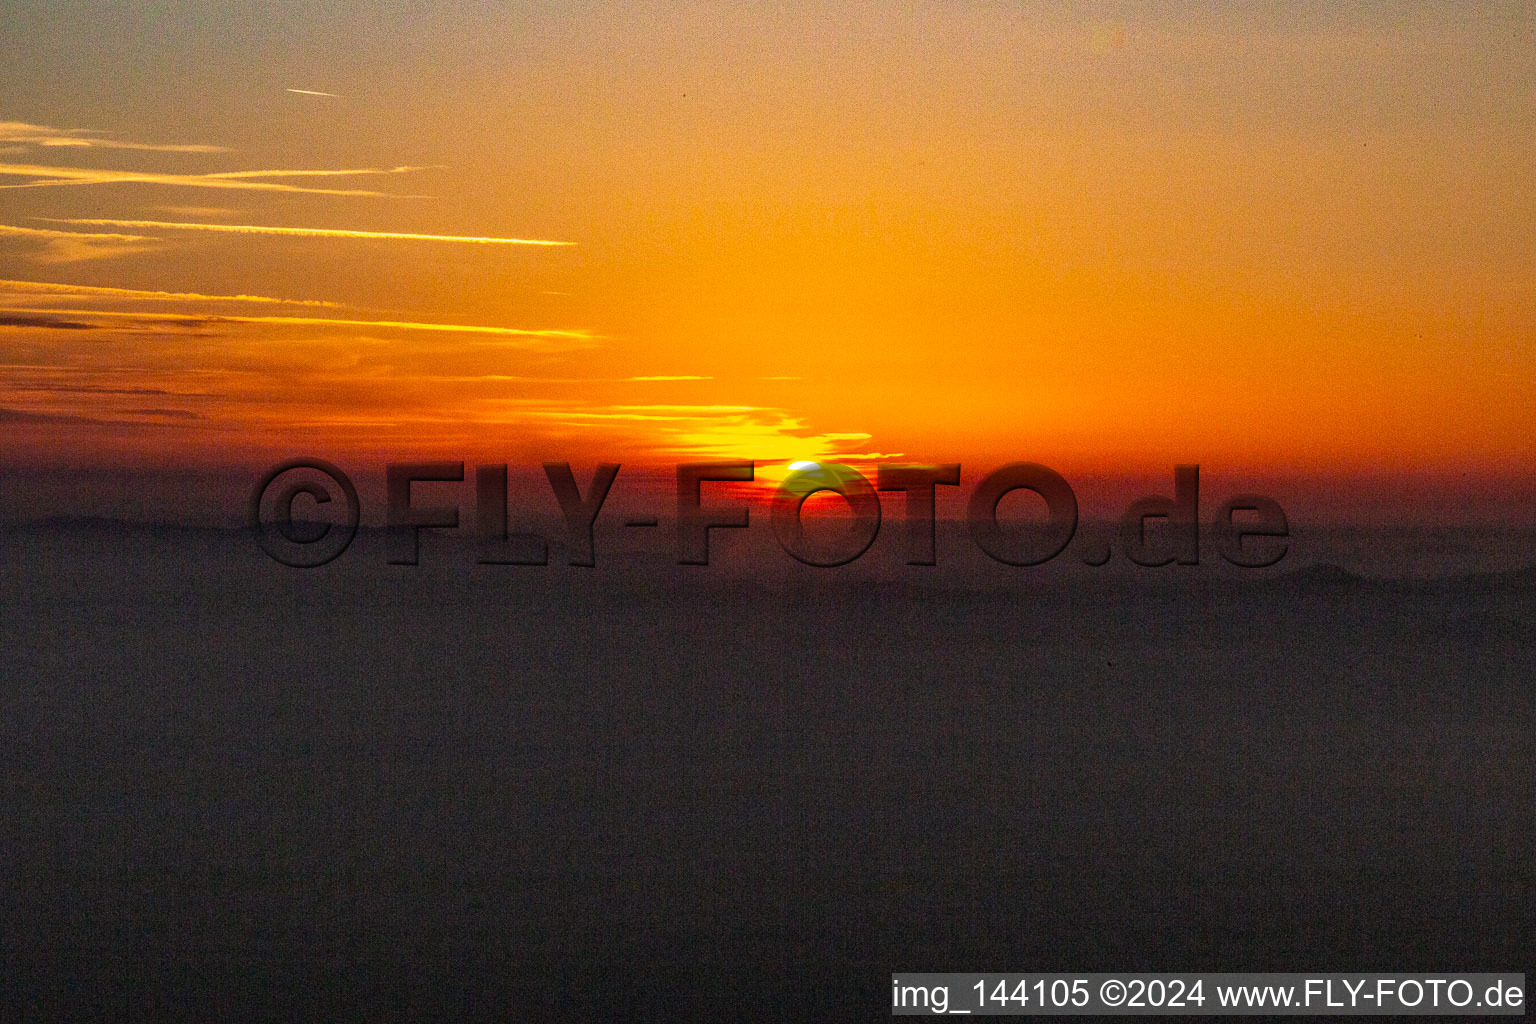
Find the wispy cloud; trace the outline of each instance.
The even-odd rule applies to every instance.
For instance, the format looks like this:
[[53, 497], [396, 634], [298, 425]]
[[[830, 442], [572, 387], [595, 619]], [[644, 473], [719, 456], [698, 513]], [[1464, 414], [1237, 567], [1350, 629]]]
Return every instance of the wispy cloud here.
[[101, 133], [83, 129], [61, 129], [19, 122], [0, 122], [0, 143], [19, 143], [25, 145], [47, 147], [114, 149], [180, 153], [215, 153], [228, 152], [228, 148], [212, 145], [174, 145], [143, 143], [101, 137]]
[[157, 418], [178, 419], [202, 419], [201, 414], [189, 410], [172, 408], [139, 408], [124, 410], [127, 415]]
[[78, 321], [62, 320], [55, 317], [30, 316], [26, 315], [0, 315], [0, 327], [14, 328], [87, 331], [99, 329], [96, 325]]
[[9, 225], [0, 225], [0, 234], [18, 236], [45, 238], [67, 238], [76, 239], [85, 238], [148, 241], [158, 240], [148, 236], [111, 233], [90, 233], [68, 232], [52, 229], [38, 228]]
[[713, 380], [713, 377], [672, 377], [534, 376], [490, 372], [470, 374], [441, 374], [413, 373], [413, 379], [450, 382], [499, 383], [504, 382], [538, 384], [621, 384], [641, 382], [672, 380]]
[[[196, 174], [182, 174], [0, 163], [0, 176], [28, 177], [34, 179], [20, 184], [0, 185], [0, 189], [9, 189], [125, 183], [134, 183], [181, 187], [269, 191], [312, 194], [379, 197], [392, 194], [370, 190], [316, 188], [255, 179], [291, 177], [357, 176], [402, 174], [422, 169], [414, 167], [378, 168], [334, 170], [266, 170]], [[421, 198], [394, 194], [393, 198]]]
[[72, 414], [62, 414], [28, 411], [0, 408], [0, 423], [23, 424], [83, 424], [100, 425], [106, 422], [99, 419]]
[[870, 460], [899, 457], [900, 453], [847, 452], [854, 442], [870, 440], [871, 435], [864, 432], [813, 432], [802, 418], [780, 408], [747, 405], [615, 404], [518, 410], [516, 416], [598, 435], [620, 436], [617, 432], [642, 428], [650, 434], [647, 447], [655, 454], [668, 456], [753, 459], [763, 463], [758, 474], [764, 480], [778, 479], [786, 471], [782, 467], [796, 460]]
[[224, 233], [334, 238], [422, 241], [559, 247], [574, 246], [576, 242], [518, 238], [445, 235], [318, 228], [243, 225], [92, 218], [35, 218], [43, 221], [88, 226], [104, 226], [148, 228], [163, 230], [192, 230]]
[[[84, 310], [76, 311], [52, 309], [41, 309], [29, 306], [0, 306], [0, 328], [29, 331], [42, 330], [72, 332], [82, 331], [139, 334], [162, 333], [173, 329], [178, 331], [203, 326], [203, 321], [191, 316], [148, 314], [131, 318], [131, 325], [126, 327], [112, 327], [102, 322], [90, 322], [89, 318], [111, 317], [116, 314]], [[193, 332], [200, 336], [206, 336], [206, 332]]]
[[647, 375], [643, 376], [634, 376], [626, 379], [632, 382], [658, 382], [681, 381], [696, 381], [713, 380], [713, 376], [681, 375]]
[[171, 408], [123, 408], [112, 410], [115, 414], [112, 419], [75, 413], [49, 411], [45, 409], [28, 409], [0, 408], [0, 424], [11, 424], [21, 426], [61, 426], [122, 427], [140, 428], [153, 425], [144, 421], [169, 421], [160, 425], [203, 420], [202, 414], [190, 410]]
[[155, 313], [112, 310], [79, 310], [0, 306], [0, 312], [52, 314], [79, 317], [118, 318], [134, 320], [152, 320], [164, 323], [184, 323], [190, 325], [231, 323], [340, 328], [359, 328], [403, 331], [490, 335], [509, 338], [552, 339], [594, 345], [600, 337], [586, 330], [531, 329], [478, 325], [467, 325], [421, 322], [365, 320], [290, 316], [252, 316]]
[[736, 414], [758, 412], [757, 406], [657, 406], [612, 405], [596, 411], [560, 410], [535, 414], [551, 417], [574, 420], [607, 420], [653, 422], [686, 422], [690, 421], [709, 422], [719, 420], [723, 414]]
[[705, 404], [625, 404], [612, 407], [621, 410], [634, 410], [658, 412], [680, 413], [692, 416], [703, 415], [712, 415], [722, 412], [739, 412], [756, 411], [760, 407], [747, 405]]
[[33, 258], [39, 263], [65, 263], [127, 255], [151, 250], [158, 239], [149, 236], [115, 233], [86, 233], [0, 224], [0, 236], [19, 237], [38, 241], [44, 244], [46, 250]]
[[144, 397], [150, 396], [171, 397], [207, 397], [207, 393], [176, 391], [159, 388], [125, 387], [114, 387], [98, 385], [45, 382], [32, 382], [10, 383], [5, 386], [9, 391], [43, 392], [53, 394], [76, 394], [109, 395]]
[[333, 177], [378, 174], [403, 174], [439, 168], [429, 165], [402, 165], [388, 168], [350, 169], [273, 169], [218, 172], [210, 173], [204, 176], [213, 179], [232, 179], [290, 177]]
[[203, 206], [169, 205], [154, 208], [161, 211], [179, 216], [200, 217], [211, 217], [227, 216], [239, 211], [223, 207]]
[[342, 304], [331, 301], [292, 299], [246, 294], [232, 295], [213, 295], [189, 292], [177, 292], [44, 282], [0, 280], [0, 291], [21, 295], [46, 295], [50, 300], [108, 297], [139, 301], [187, 301], [191, 302], [273, 304], [323, 308], [342, 308]]
[[[662, 431], [657, 450], [689, 457], [747, 458], [786, 465], [792, 461], [883, 457], [881, 453], [846, 453], [851, 441], [870, 439], [870, 434], [859, 432], [834, 432], [812, 433], [801, 418], [776, 409], [762, 409], [747, 413], [725, 415], [706, 423], [680, 424], [677, 429]], [[767, 465], [759, 475], [766, 480], [777, 479], [782, 471]]]
[[338, 94], [327, 92], [312, 90], [293, 88], [286, 88], [285, 92], [301, 95], [332, 98], [340, 98]]

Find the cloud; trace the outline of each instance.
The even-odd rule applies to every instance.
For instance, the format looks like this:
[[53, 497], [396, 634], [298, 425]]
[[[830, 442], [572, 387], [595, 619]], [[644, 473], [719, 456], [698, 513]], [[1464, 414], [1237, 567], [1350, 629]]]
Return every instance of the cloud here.
[[146, 228], [165, 230], [189, 230], [243, 234], [282, 235], [309, 237], [449, 242], [481, 244], [518, 245], [559, 247], [574, 246], [576, 242], [518, 238], [444, 235], [299, 227], [285, 227], [91, 218], [35, 218], [43, 221], [89, 226], [108, 226]]
[[687, 458], [756, 459], [761, 480], [779, 479], [784, 470], [776, 468], [794, 461], [861, 460], [898, 457], [899, 453], [847, 452], [853, 442], [868, 440], [871, 435], [864, 432], [812, 432], [803, 419], [781, 408], [741, 405], [693, 405], [677, 404], [557, 406], [552, 403], [547, 408], [520, 410], [517, 416], [595, 435], [608, 434], [622, 438], [622, 432], [643, 429], [650, 435], [648, 447], [654, 454]]
[[231, 215], [239, 211], [230, 208], [206, 206], [189, 206], [167, 205], [153, 208], [179, 216], [200, 217], [214, 217]]
[[220, 153], [230, 151], [224, 147], [208, 145], [171, 145], [142, 143], [103, 138], [98, 134], [85, 129], [61, 129], [19, 122], [0, 122], [0, 143], [20, 143], [26, 145], [53, 148], [92, 148], [183, 153]]
[[126, 415], [178, 419], [203, 419], [200, 414], [188, 410], [160, 408], [146, 408], [144, 409], [136, 409], [122, 410]]
[[[0, 408], [0, 424], [120, 426], [127, 424], [144, 427], [150, 424], [135, 424], [134, 420], [106, 419], [70, 413], [56, 413]], [[114, 410], [114, 415], [176, 421], [199, 420], [205, 419], [202, 415], [188, 410], [163, 408]]]
[[97, 325], [75, 321], [61, 320], [50, 317], [38, 317], [18, 315], [0, 315], [0, 327], [36, 328], [64, 330], [77, 330], [86, 331], [99, 329]]
[[159, 240], [153, 237], [129, 234], [72, 232], [10, 225], [0, 225], [0, 235], [40, 240], [45, 246], [45, 252], [34, 257], [36, 261], [46, 263], [63, 263], [113, 257], [151, 251]]
[[[181, 174], [64, 167], [24, 164], [0, 163], [0, 176], [30, 177], [34, 180], [19, 184], [0, 185], [0, 189], [9, 189], [123, 183], [137, 183], [181, 187], [273, 191], [291, 193], [378, 197], [392, 194], [360, 189], [328, 189], [285, 184], [273, 181], [252, 180], [265, 178], [386, 175], [405, 173], [423, 169], [414, 167], [349, 169], [341, 170], [269, 170], [196, 174]], [[423, 198], [416, 196], [392, 195], [393, 198]]]
[[463, 383], [476, 382], [500, 383], [498, 382], [549, 384], [603, 384], [679, 380], [713, 380], [713, 377], [611, 377], [595, 376], [573, 377], [520, 375], [490, 372], [471, 374], [434, 374], [414, 373], [412, 379]]
[[41, 309], [26, 307], [0, 307], [0, 313], [34, 313], [71, 315], [79, 317], [118, 318], [149, 321], [171, 325], [263, 324], [267, 325], [363, 328], [401, 331], [491, 335], [509, 338], [558, 340], [575, 344], [580, 347], [596, 343], [599, 337], [586, 330], [532, 329], [477, 325], [465, 325], [419, 322], [383, 321], [287, 316], [251, 316], [148, 313], [110, 310], [83, 310]]
[[651, 404], [631, 405], [617, 405], [612, 408], [623, 410], [678, 412], [692, 415], [701, 414], [710, 415], [721, 412], [736, 412], [757, 411], [759, 407], [747, 405], [730, 405], [714, 404], [710, 405], [692, 404]]
[[[750, 413], [722, 416], [710, 422], [685, 425], [664, 431], [658, 450], [684, 457], [739, 458], [786, 465], [794, 460], [825, 461], [860, 457], [842, 451], [854, 440], [867, 440], [871, 435], [859, 432], [811, 433], [802, 419], [777, 409], [760, 409]], [[764, 479], [775, 479], [780, 473], [769, 465], [759, 475]]]
[[158, 241], [154, 237], [113, 233], [93, 233], [67, 232], [54, 229], [37, 228], [11, 225], [0, 225], [0, 234], [6, 235], [45, 238], [81, 239], [85, 238], [136, 241]]
[[631, 382], [658, 382], [681, 381], [694, 381], [713, 380], [713, 376], [677, 375], [649, 375], [645, 376], [634, 376], [626, 379]]
[[232, 179], [286, 177], [328, 177], [376, 174], [402, 174], [438, 168], [430, 165], [401, 165], [389, 168], [345, 169], [279, 169], [214, 172], [202, 176], [212, 179]]
[[[0, 328], [36, 330], [83, 331], [100, 331], [108, 329], [108, 325], [50, 315], [28, 315], [29, 307], [0, 307]], [[123, 328], [111, 328], [114, 332], [141, 333], [156, 330], [175, 329], [179, 330], [203, 325], [195, 317], [173, 318], [147, 316], [143, 320], [136, 319], [131, 327]], [[103, 316], [101, 312], [81, 311], [86, 317]], [[61, 310], [43, 310], [34, 312], [59, 314], [69, 312]]]
[[0, 292], [46, 295], [54, 299], [111, 297], [129, 300], [159, 301], [224, 302], [291, 305], [308, 307], [343, 308], [341, 304], [329, 301], [292, 299], [254, 295], [210, 295], [198, 293], [176, 292], [42, 282], [0, 280]]
[[190, 397], [208, 397], [205, 393], [193, 392], [181, 392], [158, 388], [112, 387], [96, 385], [72, 385], [48, 383], [24, 383], [9, 383], [6, 388], [12, 391], [29, 391], [68, 394], [89, 394], [135, 396]]
[[537, 415], [583, 420], [605, 420], [661, 422], [710, 421], [718, 419], [724, 414], [736, 415], [763, 411], [757, 407], [744, 405], [612, 405], [600, 407], [595, 410], [562, 410], [532, 414]]
[[285, 92], [301, 95], [332, 98], [340, 98], [338, 94], [326, 92], [311, 90], [292, 88], [286, 88]]
[[71, 414], [53, 414], [0, 408], [0, 423], [25, 424], [63, 423], [74, 424], [102, 424], [108, 421]]

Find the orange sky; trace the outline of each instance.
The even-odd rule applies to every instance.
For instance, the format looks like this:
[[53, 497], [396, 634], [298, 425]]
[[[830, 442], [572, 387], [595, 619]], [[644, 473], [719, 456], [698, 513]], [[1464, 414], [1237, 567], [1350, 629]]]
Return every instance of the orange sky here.
[[330, 4], [259, 11], [224, 3], [108, 6], [88, 21], [69, 5], [22, 4], [5, 31], [20, 51], [0, 83], [0, 414], [11, 462], [251, 464], [304, 453], [344, 461], [402, 456], [667, 463], [690, 457], [1044, 461], [1069, 473], [1158, 472], [1188, 460], [1255, 474], [1532, 475], [1536, 329], [1536, 15], [1522, 5], [1194, 7], [1177, 16], [1099, 5], [1050, 9], [1004, 3], [755, 7], [530, 5], [514, 14], [493, 6]]

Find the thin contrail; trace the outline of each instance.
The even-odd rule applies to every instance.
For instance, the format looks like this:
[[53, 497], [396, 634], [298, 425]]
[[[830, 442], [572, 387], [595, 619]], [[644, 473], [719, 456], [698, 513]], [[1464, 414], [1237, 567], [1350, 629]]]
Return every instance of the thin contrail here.
[[120, 241], [157, 241], [157, 239], [145, 236], [116, 233], [90, 233], [61, 231], [52, 229], [34, 228], [0, 224], [0, 235], [6, 235], [49, 239], [72, 240], [105, 239]]
[[215, 179], [294, 177], [348, 176], [409, 173], [423, 170], [440, 169], [441, 165], [401, 165], [387, 168], [337, 169], [285, 169], [255, 170], [207, 173], [204, 177]]
[[406, 169], [362, 169], [342, 171], [283, 171], [225, 172], [217, 174], [181, 174], [125, 171], [7, 163], [0, 165], [0, 176], [23, 176], [35, 179], [21, 184], [0, 186], [7, 189], [91, 185], [117, 183], [134, 183], [207, 188], [276, 191], [294, 193], [380, 197], [388, 194], [375, 191], [351, 189], [325, 189], [246, 179], [268, 177], [337, 175], [374, 175], [399, 173]]
[[302, 300], [243, 294], [235, 295], [214, 295], [101, 286], [72, 285], [62, 283], [0, 280], [0, 289], [17, 294], [44, 294], [52, 296], [103, 297], [163, 301], [233, 302], [245, 303], [293, 305], [309, 307], [342, 308], [341, 303], [319, 300]]
[[326, 92], [302, 89], [289, 88], [284, 91], [291, 93], [303, 95], [336, 98], [340, 98], [338, 94]]
[[547, 338], [563, 338], [593, 342], [598, 336], [584, 330], [528, 329], [474, 325], [278, 316], [235, 316], [92, 310], [0, 306], [0, 311], [38, 313], [79, 317], [108, 317], [162, 321], [184, 321], [190, 323], [242, 323], [299, 326], [351, 327]]
[[576, 242], [537, 239], [444, 235], [335, 229], [154, 221], [89, 218], [35, 218], [39, 220], [87, 226], [106, 226], [209, 231], [213, 232], [343, 238], [452, 242], [479, 244], [523, 245], [560, 247], [575, 246]]

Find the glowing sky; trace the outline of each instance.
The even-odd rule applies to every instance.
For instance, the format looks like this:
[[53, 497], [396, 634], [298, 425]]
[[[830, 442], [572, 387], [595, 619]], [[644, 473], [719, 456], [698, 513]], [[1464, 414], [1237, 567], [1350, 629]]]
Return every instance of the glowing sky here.
[[68, 2], [7, 3], [0, 97], [0, 414], [11, 459], [228, 462], [307, 454], [677, 461], [681, 458], [1032, 459], [1095, 472], [1200, 461], [1260, 471], [1531, 474], [1536, 417], [1536, 14], [1529, 5], [1042, 5], [1002, 2], [772, 4]]

